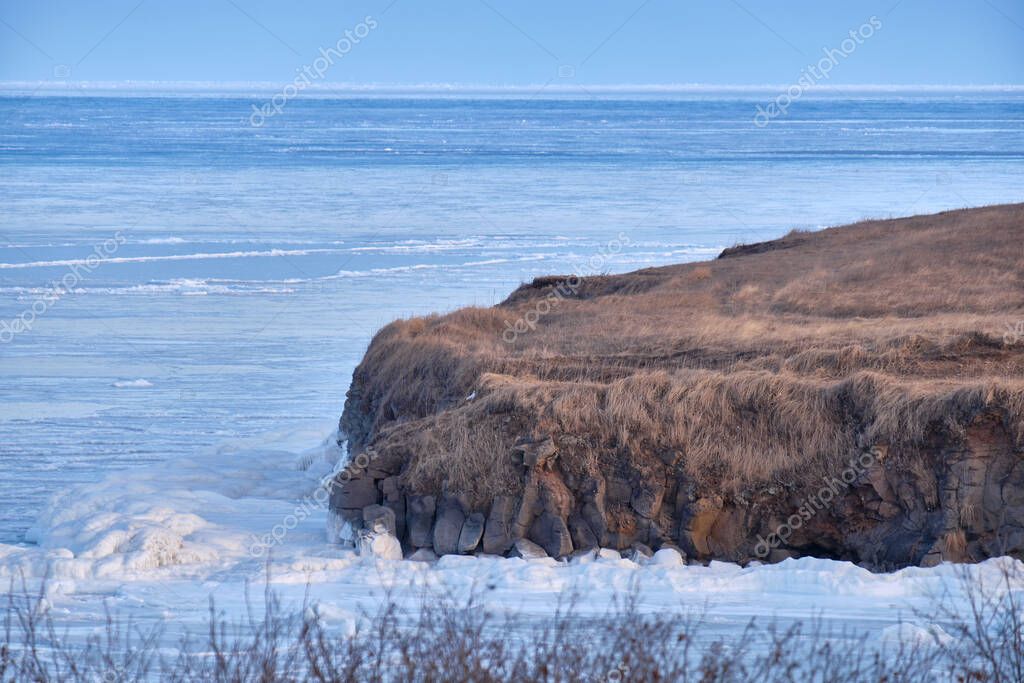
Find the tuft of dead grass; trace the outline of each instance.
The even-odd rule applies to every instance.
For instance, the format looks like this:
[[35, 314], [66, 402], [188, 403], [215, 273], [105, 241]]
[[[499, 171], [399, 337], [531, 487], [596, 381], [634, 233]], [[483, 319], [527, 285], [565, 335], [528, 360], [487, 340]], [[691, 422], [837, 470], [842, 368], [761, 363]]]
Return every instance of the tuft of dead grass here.
[[976, 576], [965, 570], [959, 575], [959, 597], [940, 592], [914, 612], [914, 622], [894, 624], [898, 638], [877, 640], [862, 630], [839, 630], [819, 620], [782, 625], [774, 620], [755, 621], [724, 635], [711, 610], [693, 611], [667, 605], [657, 614], [641, 611], [637, 586], [618, 595], [604, 614], [579, 610], [573, 593], [559, 599], [554, 614], [540, 623], [514, 611], [489, 609], [475, 591], [463, 602], [425, 589], [421, 606], [403, 609], [386, 594], [378, 610], [363, 614], [354, 633], [347, 634], [326, 624], [319, 605], [308, 601], [296, 610], [287, 609], [267, 585], [260, 610], [248, 602], [246, 619], [231, 622], [211, 599], [208, 623], [202, 632], [186, 630], [177, 647], [167, 647], [163, 623], [145, 630], [110, 612], [100, 633], [74, 638], [58, 624], [44, 597], [45, 585], [37, 594], [11, 585], [0, 624], [0, 680], [20, 683], [120, 681], [150, 681], [238, 683], [243, 681], [347, 683], [361, 681], [462, 681], [491, 682], [673, 681], [715, 683], [810, 681], [816, 683], [968, 681], [1012, 682], [1024, 679], [1024, 611], [1020, 602], [1021, 564], [1002, 562], [998, 572]]

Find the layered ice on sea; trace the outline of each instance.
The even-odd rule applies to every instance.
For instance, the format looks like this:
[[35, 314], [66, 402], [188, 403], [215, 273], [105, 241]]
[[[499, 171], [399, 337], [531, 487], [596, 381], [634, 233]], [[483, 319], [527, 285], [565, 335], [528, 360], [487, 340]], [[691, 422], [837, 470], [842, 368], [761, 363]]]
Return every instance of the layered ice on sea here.
[[[568, 562], [451, 556], [432, 563], [384, 560], [395, 548], [373, 538], [365, 555], [333, 542], [359, 540], [328, 514], [316, 497], [317, 485], [341, 456], [330, 435], [346, 384], [372, 335], [390, 320], [473, 304], [490, 306], [533, 277], [578, 271], [624, 230], [631, 243], [590, 272], [609, 272], [711, 257], [724, 245], [770, 239], [800, 228], [1021, 199], [1020, 157], [1019, 95], [897, 97], [823, 102], [766, 130], [750, 125], [755, 102], [705, 93], [692, 101], [571, 100], [523, 103], [454, 99], [429, 103], [429, 113], [383, 101], [304, 102], [276, 121], [274, 136], [254, 135], [241, 109], [211, 93], [172, 113], [160, 98], [81, 100], [86, 116], [73, 116], [62, 98], [0, 99], [10, 173], [0, 179], [7, 206], [0, 255], [0, 326], [24, 314], [73, 268], [82, 279], [0, 350], [4, 477], [0, 481], [0, 580], [43, 581], [55, 611], [92, 627], [104, 620], [104, 604], [138, 619], [201, 626], [210, 594], [228, 613], [242, 613], [246, 585], [264, 582], [269, 558], [273, 588], [299, 604], [308, 589], [325, 622], [343, 624], [390, 596], [411, 610], [419, 607], [424, 587], [457, 600], [475, 592], [490, 609], [541, 618], [574, 592], [580, 608], [602, 614], [623, 591], [639, 590], [639, 608], [652, 611], [708, 609], [721, 632], [743, 627], [751, 616], [803, 619], [817, 615], [891, 639], [917, 638], [932, 627], [898, 623], [947, 588], [959, 600], [956, 567], [875, 575], [849, 564], [807, 559], [770, 566], [682, 566], [667, 553], [641, 565], [608, 551]], [[128, 241], [88, 274], [89, 253], [120, 230]], [[966, 569], [974, 580], [998, 576], [1001, 560]], [[253, 437], [266, 430], [317, 421], [319, 427]], [[808, 192], [808, 178], [829, 177], [829, 192]]]

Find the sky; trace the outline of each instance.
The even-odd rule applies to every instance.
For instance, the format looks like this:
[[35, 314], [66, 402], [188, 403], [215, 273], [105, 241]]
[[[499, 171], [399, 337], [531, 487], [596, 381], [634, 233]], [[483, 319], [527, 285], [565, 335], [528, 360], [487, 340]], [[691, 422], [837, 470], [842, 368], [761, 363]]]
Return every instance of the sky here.
[[[832, 70], [814, 81], [831, 85], [980, 85], [1024, 83], [1024, 3], [1019, 0], [866, 0], [835, 2], [799, 0], [643, 0], [557, 2], [553, 0], [375, 0], [367, 2], [227, 0], [0, 0], [0, 81], [105, 81], [291, 82], [301, 73], [322, 84], [450, 84], [495, 86], [700, 84], [745, 85], [796, 83], [807, 67], [818, 64], [828, 50], [854, 49], [834, 57]], [[315, 63], [323, 48], [332, 58]], [[851, 30], [860, 36], [856, 43], [849, 39]]]

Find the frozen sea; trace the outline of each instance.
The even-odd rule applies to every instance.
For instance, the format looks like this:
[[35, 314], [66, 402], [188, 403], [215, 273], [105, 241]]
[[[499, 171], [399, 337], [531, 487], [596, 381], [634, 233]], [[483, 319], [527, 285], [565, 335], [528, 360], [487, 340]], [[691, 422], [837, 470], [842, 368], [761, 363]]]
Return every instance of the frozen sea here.
[[[599, 266], [607, 273], [712, 257], [725, 246], [869, 218], [1024, 200], [1024, 97], [1019, 92], [880, 93], [805, 99], [765, 128], [754, 126], [753, 115], [771, 93], [591, 98], [495, 97], [336, 98], [296, 99], [258, 128], [250, 125], [251, 106], [264, 100], [246, 96], [0, 96], [0, 577], [50, 575], [54, 607], [85, 629], [101, 617], [104, 600], [149, 619], [202, 620], [208, 593], [236, 605], [245, 580], [258, 578], [264, 564], [246, 551], [249, 543], [295, 509], [340, 456], [330, 445], [352, 371], [375, 331], [393, 318], [498, 302], [519, 284], [541, 274], [587, 272], [589, 259], [623, 232], [629, 245]], [[324, 511], [317, 509], [275, 550], [282, 567], [274, 581], [348, 608], [386, 587], [425, 581], [455, 595], [474, 578], [497, 584], [494, 603], [542, 611], [571, 583], [604, 598], [639, 575], [651, 586], [650, 608], [717, 599], [724, 629], [766, 612], [793, 619], [818, 613], [881, 632], [951, 575], [948, 568], [874, 576], [848, 564], [806, 559], [774, 567], [640, 567], [627, 562], [567, 566], [518, 560], [446, 559], [436, 566], [372, 563], [328, 543]]]

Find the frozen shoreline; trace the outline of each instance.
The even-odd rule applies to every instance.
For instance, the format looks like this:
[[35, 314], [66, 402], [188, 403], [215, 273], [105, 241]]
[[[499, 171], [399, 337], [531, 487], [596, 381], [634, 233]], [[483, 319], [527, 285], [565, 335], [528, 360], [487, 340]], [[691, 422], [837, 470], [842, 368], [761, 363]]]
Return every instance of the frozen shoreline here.
[[934, 625], [920, 618], [940, 596], [960, 602], [964, 599], [959, 573], [963, 568], [975, 581], [996, 583], [1009, 559], [1003, 558], [967, 567], [946, 564], [933, 568], [910, 568], [878, 575], [848, 563], [809, 558], [745, 567], [716, 561], [707, 566], [678, 566], [585, 556], [568, 561], [446, 556], [433, 563], [380, 560], [328, 542], [325, 509], [313, 508], [271, 551], [269, 584], [266, 559], [250, 553], [251, 541], [300, 508], [341, 454], [330, 435], [313, 448], [296, 448], [296, 444], [315, 442], [311, 430], [219, 448], [190, 460], [111, 474], [98, 484], [76, 486], [54, 497], [29, 534], [36, 546], [0, 545], [0, 579], [36, 589], [46, 579], [46, 602], [52, 616], [78, 638], [95, 632], [107, 609], [138, 624], [163, 624], [171, 641], [206, 624], [210, 597], [228, 617], [243, 618], [248, 598], [259, 602], [264, 583], [280, 596], [285, 609], [316, 602], [332, 626], [347, 630], [389, 601], [413, 615], [431, 593], [462, 605], [471, 598], [482, 610], [540, 625], [570, 603], [578, 615], [601, 617], [631, 594], [640, 612], [651, 614], [705, 615], [709, 635], [727, 635], [741, 631], [751, 619], [784, 624], [817, 620], [836, 631], [865, 634], [869, 639], [916, 638]]

